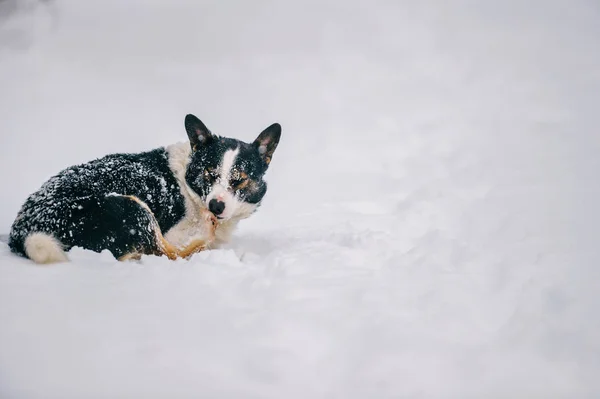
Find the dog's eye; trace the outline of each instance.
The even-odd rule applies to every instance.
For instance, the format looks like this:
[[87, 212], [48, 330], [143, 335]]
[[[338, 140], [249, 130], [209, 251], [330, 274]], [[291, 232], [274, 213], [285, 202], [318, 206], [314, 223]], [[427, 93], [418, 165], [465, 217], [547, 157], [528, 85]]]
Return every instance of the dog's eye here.
[[232, 178], [231, 185], [232, 187], [238, 190], [242, 189], [247, 186], [248, 182], [248, 178], [246, 177], [241, 177], [240, 175], [240, 177], [233, 179]]
[[231, 177], [231, 186], [235, 187], [241, 185], [248, 179], [248, 175], [245, 172], [238, 169], [234, 169], [232, 172]]

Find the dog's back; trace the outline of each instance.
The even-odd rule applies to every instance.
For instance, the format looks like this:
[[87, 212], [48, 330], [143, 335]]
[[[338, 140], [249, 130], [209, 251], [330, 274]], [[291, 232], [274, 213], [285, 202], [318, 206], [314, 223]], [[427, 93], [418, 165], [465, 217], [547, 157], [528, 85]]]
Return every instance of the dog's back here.
[[[169, 168], [167, 154], [163, 148], [138, 154], [114, 154], [85, 164], [67, 168], [52, 178], [27, 199], [12, 226], [9, 238], [9, 245], [12, 251], [40, 263], [52, 263], [66, 260], [64, 251], [76, 246], [99, 251], [109, 248], [118, 258], [133, 247], [149, 241], [149, 236], [142, 231], [151, 221], [148, 211], [130, 198], [139, 198], [151, 209], [151, 215], [163, 229], [168, 229], [184, 215], [184, 205], [178, 183]], [[137, 234], [138, 239], [131, 238]]]

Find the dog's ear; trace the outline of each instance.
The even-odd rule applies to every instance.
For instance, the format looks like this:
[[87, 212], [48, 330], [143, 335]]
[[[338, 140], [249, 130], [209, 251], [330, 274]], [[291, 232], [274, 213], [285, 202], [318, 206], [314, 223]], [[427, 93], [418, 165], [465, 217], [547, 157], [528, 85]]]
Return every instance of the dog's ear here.
[[253, 145], [257, 147], [258, 150], [261, 157], [267, 165], [270, 163], [273, 154], [277, 146], [280, 139], [281, 133], [281, 127], [279, 123], [275, 123], [268, 127], [262, 132], [260, 134], [254, 142]]
[[212, 140], [213, 136], [209, 129], [203, 124], [203, 122], [194, 115], [188, 114], [185, 118], [184, 124], [186, 129], [191, 146], [193, 151], [196, 151], [200, 146], [208, 144]]

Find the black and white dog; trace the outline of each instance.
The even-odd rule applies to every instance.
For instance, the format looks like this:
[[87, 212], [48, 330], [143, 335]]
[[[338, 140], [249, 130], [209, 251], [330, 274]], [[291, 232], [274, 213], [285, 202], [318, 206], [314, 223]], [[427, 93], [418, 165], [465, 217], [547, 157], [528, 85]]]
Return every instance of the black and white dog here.
[[189, 141], [137, 154], [114, 154], [80, 165], [69, 167], [50, 179], [36, 192], [27, 199], [12, 226], [9, 238], [9, 246], [13, 252], [25, 256], [38, 263], [53, 263], [67, 260], [66, 252], [73, 247], [80, 247], [98, 252], [108, 249], [118, 260], [138, 258], [143, 254], [167, 255], [170, 259], [184, 258], [207, 248], [214, 248], [228, 241], [238, 222], [256, 211], [268, 188], [263, 178], [281, 136], [281, 126], [276, 123], [265, 129], [252, 144], [213, 135], [198, 118], [191, 114], [186, 116], [185, 123]]

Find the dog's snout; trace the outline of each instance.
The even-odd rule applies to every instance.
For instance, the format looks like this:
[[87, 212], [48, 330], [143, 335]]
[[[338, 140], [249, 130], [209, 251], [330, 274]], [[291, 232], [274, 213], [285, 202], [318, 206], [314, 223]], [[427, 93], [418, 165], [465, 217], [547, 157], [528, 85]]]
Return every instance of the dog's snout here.
[[225, 208], [225, 203], [214, 198], [210, 200], [209, 205], [209, 211], [213, 213], [213, 214], [217, 216], [223, 213], [223, 212]]

